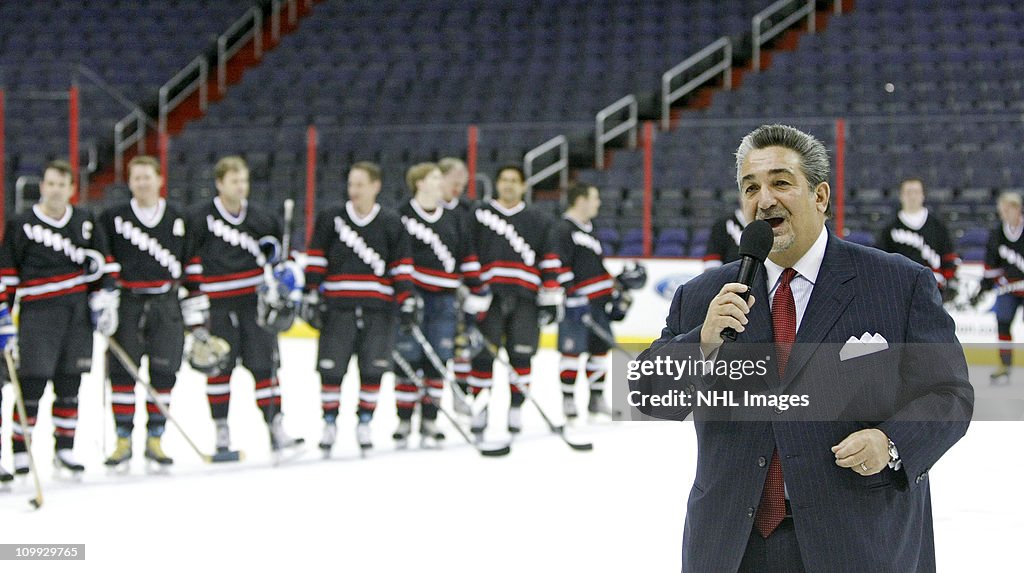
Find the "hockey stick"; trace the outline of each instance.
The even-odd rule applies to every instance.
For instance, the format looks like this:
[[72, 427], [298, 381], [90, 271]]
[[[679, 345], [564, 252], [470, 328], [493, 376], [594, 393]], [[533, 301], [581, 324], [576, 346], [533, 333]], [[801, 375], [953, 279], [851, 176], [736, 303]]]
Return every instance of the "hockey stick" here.
[[618, 343], [612, 334], [602, 326], [596, 323], [589, 314], [584, 314], [582, 320], [589, 330], [590, 330], [612, 348], [621, 352], [626, 355], [632, 360], [635, 356]]
[[137, 382], [143, 386], [162, 415], [171, 422], [198, 456], [208, 463], [232, 462], [243, 460], [244, 454], [239, 451], [218, 452], [212, 455], [203, 453], [196, 445], [161, 401], [159, 395], [153, 386], [147, 381], [143, 379], [136, 364], [119, 343], [112, 337], [107, 337], [108, 347], [122, 365]]
[[[448, 420], [455, 428], [460, 435], [483, 456], [492, 457], [504, 456], [510, 453], [510, 445], [506, 444], [502, 446], [493, 446], [489, 447], [475, 442], [465, 431], [448, 411], [439, 404], [434, 404], [437, 408]], [[409, 379], [413, 381], [420, 391], [424, 393], [428, 400], [432, 400], [427, 392], [424, 381], [412, 368], [397, 350], [392, 350], [392, 357], [395, 362]]]
[[28, 501], [33, 508], [38, 509], [43, 506], [43, 494], [39, 477], [32, 451], [31, 431], [29, 427], [27, 414], [20, 383], [16, 370], [11, 349], [4, 349], [4, 356], [9, 375], [14, 389], [16, 406], [28, 456], [29, 468], [33, 477], [36, 496]]
[[588, 451], [593, 449], [593, 442], [576, 442], [569, 440], [565, 433], [565, 425], [560, 426], [553, 423], [540, 405], [525, 386], [519, 381], [519, 377], [514, 368], [508, 360], [500, 356], [498, 347], [485, 336], [482, 332], [478, 332], [487, 350], [496, 360], [504, 365], [508, 371], [510, 383], [514, 385], [536, 408], [548, 426], [552, 433], [559, 435], [564, 442], [571, 448], [578, 451]]
[[414, 337], [423, 350], [431, 364], [441, 373], [445, 380], [453, 389], [453, 396], [469, 408], [473, 416], [475, 416], [486, 407], [486, 403], [481, 407], [473, 408], [475, 401], [471, 401], [468, 397], [457, 384], [451, 371], [447, 369], [434, 348], [425, 335], [419, 325], [412, 325], [411, 330]]

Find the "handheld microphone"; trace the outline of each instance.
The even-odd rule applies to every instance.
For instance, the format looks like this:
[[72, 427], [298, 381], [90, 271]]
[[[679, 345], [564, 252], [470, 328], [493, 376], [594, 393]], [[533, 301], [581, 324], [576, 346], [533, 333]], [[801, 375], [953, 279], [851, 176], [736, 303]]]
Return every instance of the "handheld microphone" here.
[[[740, 238], [739, 252], [741, 259], [740, 267], [736, 281], [747, 286], [748, 290], [743, 296], [745, 300], [749, 300], [750, 288], [756, 278], [758, 269], [767, 257], [771, 250], [774, 242], [774, 235], [771, 225], [765, 220], [754, 220], [744, 230]], [[722, 340], [735, 341], [738, 333], [732, 327], [726, 327], [721, 333]]]

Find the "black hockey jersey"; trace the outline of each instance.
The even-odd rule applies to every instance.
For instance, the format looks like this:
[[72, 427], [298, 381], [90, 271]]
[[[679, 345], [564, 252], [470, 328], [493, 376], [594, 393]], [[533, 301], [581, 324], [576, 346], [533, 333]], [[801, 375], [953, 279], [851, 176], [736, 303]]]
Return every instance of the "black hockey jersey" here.
[[[990, 233], [984, 261], [985, 266], [982, 284], [983, 288], [991, 288], [998, 278], [1006, 282], [1013, 282], [1024, 280], [1024, 228], [1012, 229], [1005, 225], [1001, 225]], [[1024, 291], [1015, 293], [1024, 297]]]
[[14, 302], [16, 294], [20, 294], [22, 303], [80, 293], [97, 288], [111, 288], [115, 287], [113, 275], [120, 269], [110, 256], [102, 233], [97, 228], [90, 212], [68, 205], [64, 217], [58, 220], [46, 216], [38, 204], [7, 222], [0, 252], [0, 281], [5, 287], [4, 299], [10, 304]]
[[114, 260], [120, 265], [120, 272], [115, 276], [122, 288], [145, 293], [160, 293], [169, 291], [184, 278], [185, 250], [185, 228], [184, 213], [161, 198], [152, 221], [142, 216], [135, 199], [107, 209], [100, 217], [100, 225]]
[[218, 197], [211, 201], [191, 209], [187, 218], [186, 257], [186, 282], [191, 290], [197, 290], [206, 294], [212, 299], [221, 299], [252, 295], [263, 282], [263, 267], [266, 261], [259, 247], [260, 240], [266, 236], [281, 241], [282, 225], [274, 214], [248, 202], [243, 202], [241, 212], [236, 216], [226, 210]]
[[559, 285], [557, 273], [561, 264], [551, 245], [552, 221], [543, 213], [522, 203], [511, 209], [506, 209], [494, 200], [479, 205], [474, 212], [475, 223], [474, 228], [475, 242], [481, 267], [481, 280], [487, 283], [496, 294], [516, 295], [533, 298], [541, 286], [556, 289]]
[[313, 234], [307, 251], [306, 282], [309, 288], [319, 288], [330, 305], [341, 306], [358, 306], [381, 307], [404, 301], [412, 292], [412, 256], [409, 238], [397, 212], [377, 204], [367, 216], [360, 218], [350, 200], [343, 205], [326, 209], [317, 215]]
[[917, 224], [900, 213], [880, 234], [877, 246], [884, 251], [901, 254], [922, 265], [932, 269], [940, 286], [944, 286], [947, 280], [954, 277], [960, 261], [955, 251], [954, 245], [946, 226], [929, 212], [923, 224], [916, 228], [911, 224]]
[[713, 268], [739, 259], [739, 245], [741, 236], [746, 224], [740, 212], [736, 212], [715, 222], [711, 230], [704, 258], [705, 268]]
[[410, 238], [413, 269], [411, 275], [414, 285], [424, 290], [434, 292], [452, 291], [463, 282], [475, 293], [481, 290], [480, 265], [473, 242], [459, 212], [439, 208], [428, 214], [414, 199], [401, 207], [400, 214], [402, 223]]
[[582, 306], [591, 301], [602, 301], [610, 296], [614, 287], [614, 280], [604, 267], [604, 258], [601, 242], [593, 234], [593, 227], [591, 223], [583, 224], [567, 216], [556, 225], [553, 243], [561, 264], [557, 280], [566, 287], [566, 307]]

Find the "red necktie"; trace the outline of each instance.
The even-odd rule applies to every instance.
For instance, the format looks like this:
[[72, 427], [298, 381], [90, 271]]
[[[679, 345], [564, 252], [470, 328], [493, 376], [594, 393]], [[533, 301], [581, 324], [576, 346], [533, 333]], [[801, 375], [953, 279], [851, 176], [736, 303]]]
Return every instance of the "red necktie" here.
[[[783, 273], [773, 298], [772, 313], [774, 336], [778, 361], [778, 372], [781, 379], [785, 371], [796, 334], [796, 309], [790, 283], [797, 272], [791, 268], [786, 268]], [[761, 499], [755, 519], [755, 526], [762, 537], [767, 538], [785, 518], [784, 479], [777, 448], [773, 453], [766, 477]]]

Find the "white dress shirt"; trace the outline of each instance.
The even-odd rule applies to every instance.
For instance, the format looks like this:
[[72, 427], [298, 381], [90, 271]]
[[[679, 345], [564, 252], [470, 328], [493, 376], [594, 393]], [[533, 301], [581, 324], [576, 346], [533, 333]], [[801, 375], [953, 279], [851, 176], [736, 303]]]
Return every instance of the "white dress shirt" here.
[[[790, 284], [796, 308], [796, 328], [798, 332], [823, 260], [828, 238], [828, 233], [823, 225], [820, 235], [808, 250], [792, 267], [797, 273], [792, 279]], [[774, 305], [774, 296], [779, 284], [784, 268], [773, 262], [769, 257], [765, 262], [767, 287], [769, 295], [768, 300], [770, 307]]]

